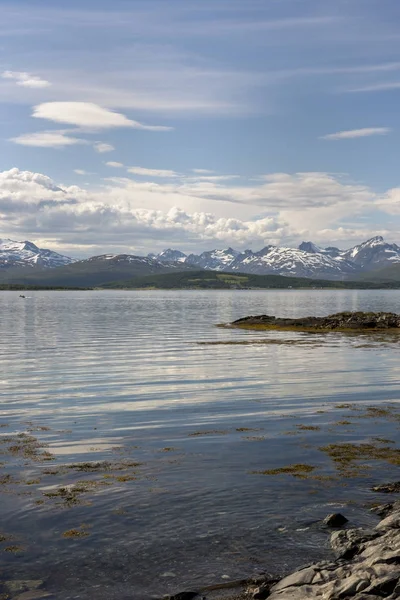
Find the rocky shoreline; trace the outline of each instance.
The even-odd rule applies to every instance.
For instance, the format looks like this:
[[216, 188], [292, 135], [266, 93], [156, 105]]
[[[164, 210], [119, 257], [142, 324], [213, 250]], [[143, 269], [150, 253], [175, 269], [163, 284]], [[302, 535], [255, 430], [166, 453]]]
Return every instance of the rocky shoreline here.
[[342, 312], [322, 317], [317, 317], [313, 316], [297, 318], [283, 318], [267, 315], [250, 316], [242, 318], [230, 323], [231, 327], [255, 329], [305, 331], [358, 331], [363, 332], [380, 331], [400, 331], [400, 315], [394, 313], [380, 312], [376, 313], [372, 312]]
[[[337, 529], [331, 534], [330, 543], [336, 560], [314, 563], [304, 567], [278, 581], [266, 575], [250, 580], [212, 586], [195, 591], [187, 591], [165, 598], [164, 600], [324, 600], [378, 600], [384, 598], [391, 600], [400, 599], [400, 500], [371, 509], [382, 519], [374, 529]], [[332, 515], [329, 517], [338, 517], [341, 515]]]

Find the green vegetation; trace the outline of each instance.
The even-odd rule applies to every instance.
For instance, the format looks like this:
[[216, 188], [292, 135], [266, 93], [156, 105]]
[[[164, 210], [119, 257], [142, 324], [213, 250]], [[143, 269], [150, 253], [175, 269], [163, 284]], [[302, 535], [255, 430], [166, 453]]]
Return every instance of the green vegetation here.
[[73, 529], [66, 531], [62, 534], [62, 537], [69, 539], [73, 539], [86, 537], [89, 536], [89, 532], [87, 530], [87, 525], [82, 524], [79, 528]]
[[[364, 470], [368, 470], [370, 461], [381, 461], [398, 466], [400, 465], [400, 449], [387, 446], [383, 446], [379, 443], [364, 443], [360, 444], [346, 443], [329, 444], [319, 449], [331, 458], [337, 471], [344, 477], [349, 477], [360, 476]], [[364, 460], [364, 464], [360, 463]]]
[[0, 284], [0, 291], [54, 291], [76, 290], [89, 289], [93, 289], [86, 287], [72, 287], [60, 285], [53, 286], [49, 286], [37, 284], [24, 284], [11, 283], [7, 284]]
[[286, 474], [295, 476], [311, 473], [315, 468], [313, 465], [301, 464], [296, 464], [273, 469], [269, 469], [261, 471], [254, 471], [253, 474], [272, 475]]
[[103, 288], [122, 289], [278, 289], [299, 288], [314, 289], [326, 288], [339, 289], [374, 289], [382, 287], [387, 288], [400, 288], [400, 282], [391, 282], [382, 284], [367, 282], [315, 280], [297, 277], [288, 277], [277, 275], [257, 275], [240, 273], [236, 274], [211, 271], [188, 271], [150, 275], [103, 284]]
[[0, 290], [20, 291], [49, 290], [89, 290], [94, 288], [109, 289], [143, 289], [147, 290], [158, 289], [382, 289], [400, 289], [400, 275], [396, 278], [381, 279], [371, 276], [371, 280], [358, 279], [357, 281], [335, 281], [276, 275], [260, 275], [241, 273], [223, 273], [215, 271], [194, 270], [187, 268], [179, 272], [166, 268], [152, 274], [146, 274], [147, 267], [143, 264], [117, 264], [110, 260], [95, 260], [88, 262], [84, 261], [54, 269], [3, 274]]

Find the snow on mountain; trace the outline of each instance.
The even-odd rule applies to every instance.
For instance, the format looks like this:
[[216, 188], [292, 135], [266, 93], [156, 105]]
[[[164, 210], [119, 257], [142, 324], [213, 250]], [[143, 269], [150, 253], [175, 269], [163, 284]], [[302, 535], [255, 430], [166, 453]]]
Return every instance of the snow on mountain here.
[[21, 268], [21, 267], [32, 268], [36, 267], [51, 268], [60, 267], [75, 262], [72, 258], [62, 255], [47, 249], [42, 249], [38, 247], [33, 243], [28, 241], [19, 242], [8, 239], [0, 239], [0, 269]]
[[[333, 279], [350, 278], [364, 271], [377, 269], [400, 261], [400, 247], [395, 244], [387, 244], [382, 237], [378, 236], [348, 250], [341, 250], [335, 247], [321, 248], [310, 241], [301, 243], [298, 248], [280, 247], [270, 245], [256, 252], [249, 250], [239, 252], [231, 248], [204, 252], [199, 255], [191, 254], [185, 258], [180, 257], [181, 264], [186, 264], [203, 269], [233, 272], [240, 272], [256, 274], [274, 274], [303, 277]], [[169, 250], [164, 252], [178, 252]]]
[[264, 249], [255, 253], [248, 253], [244, 257], [238, 256], [236, 260], [231, 266], [231, 270], [246, 272], [256, 274], [275, 274], [291, 276], [317, 278], [328, 278], [332, 279], [355, 273], [356, 269], [350, 262], [340, 261], [324, 254], [285, 247], [268, 246]]
[[229, 268], [240, 254], [239, 252], [232, 249], [232, 247], [224, 250], [216, 250], [205, 252], [199, 255], [190, 254], [185, 261], [186, 264], [203, 269], [215, 270], [219, 271], [226, 270], [232, 270]]
[[314, 254], [323, 253], [325, 253], [325, 250], [317, 246], [313, 243], [313, 242], [309, 241], [307, 242], [303, 242], [299, 245], [298, 249], [302, 251]]
[[187, 255], [182, 252], [178, 250], [171, 249], [167, 249], [162, 252], [158, 254], [154, 255], [155, 254], [148, 254], [149, 258], [154, 258], [161, 262], [185, 262]]
[[76, 265], [80, 267], [94, 265], [102, 268], [101, 265], [107, 264], [108, 269], [132, 266], [136, 266], [140, 268], [144, 274], [149, 274], [159, 272], [165, 272], [171, 270], [187, 270], [191, 269], [188, 265], [179, 261], [161, 261], [154, 257], [156, 255], [141, 256], [125, 254], [105, 254], [101, 255], [98, 255], [76, 262]]
[[342, 253], [342, 257], [347, 260], [350, 260], [362, 270], [371, 270], [386, 267], [400, 261], [400, 247], [395, 244], [387, 244], [381, 236], [377, 236]]

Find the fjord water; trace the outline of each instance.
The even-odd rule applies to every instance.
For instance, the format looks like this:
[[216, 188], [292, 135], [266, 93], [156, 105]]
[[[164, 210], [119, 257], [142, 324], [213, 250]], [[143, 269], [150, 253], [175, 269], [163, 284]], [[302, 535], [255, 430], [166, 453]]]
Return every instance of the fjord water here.
[[[1, 531], [7, 530], [24, 550], [15, 554], [0, 550], [0, 561], [4, 579], [44, 579], [46, 587], [59, 599], [80, 598], [144, 600], [204, 584], [221, 583], [264, 571], [278, 574], [329, 553], [326, 534], [316, 523], [327, 514], [340, 509], [357, 526], [373, 522], [363, 505], [377, 499], [370, 490], [371, 484], [390, 478], [390, 469], [374, 468], [367, 477], [336, 486], [286, 475], [264, 476], [256, 472], [297, 463], [314, 464], [325, 474], [333, 472], [329, 458], [317, 450], [327, 440], [366, 441], [371, 435], [394, 435], [393, 424], [364, 421], [346, 430], [331, 427], [346, 411], [336, 407], [349, 403], [378, 406], [399, 402], [400, 388], [398, 373], [400, 342], [395, 338], [252, 331], [218, 328], [214, 325], [252, 314], [287, 316], [322, 315], [345, 310], [400, 311], [400, 293], [396, 291], [142, 291], [27, 292], [24, 300], [14, 292], [0, 292], [0, 347], [1, 389], [0, 436], [32, 430], [56, 457], [50, 466], [90, 461], [138, 461], [137, 477], [122, 479], [89, 494], [90, 502], [67, 507], [41, 500], [45, 491], [63, 483], [62, 478], [40, 477], [47, 465], [15, 461], [0, 456], [0, 476], [6, 472], [21, 484], [1, 486]], [[85, 524], [90, 535], [76, 539], [63, 539], [63, 532]], [[297, 424], [321, 427], [294, 435]]]

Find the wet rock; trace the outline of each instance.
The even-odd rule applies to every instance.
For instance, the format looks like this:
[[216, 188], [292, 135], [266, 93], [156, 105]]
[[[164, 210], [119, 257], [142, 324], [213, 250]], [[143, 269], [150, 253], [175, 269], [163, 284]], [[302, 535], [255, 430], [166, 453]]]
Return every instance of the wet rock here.
[[31, 591], [27, 591], [20, 594], [14, 597], [13, 600], [40, 600], [44, 598], [48, 598], [52, 596], [52, 594], [44, 591], [38, 590], [35, 590]]
[[169, 596], [169, 600], [199, 600], [203, 597], [196, 592], [190, 591], [184, 591], [172, 596]]
[[323, 521], [323, 522], [326, 526], [336, 528], [334, 527], [339, 527], [343, 526], [349, 520], [340, 513], [333, 513], [328, 515], [327, 515]]
[[374, 530], [353, 529], [337, 531], [331, 535], [331, 545], [338, 557], [336, 561], [320, 563], [306, 567], [284, 578], [270, 589], [268, 600], [345, 600], [376, 600], [383, 597], [391, 600], [400, 599], [400, 505], [396, 502], [389, 513]]
[[252, 596], [254, 600], [265, 600], [270, 595], [271, 585], [269, 584], [264, 584], [254, 590], [253, 592], [253, 596]]
[[393, 508], [393, 503], [387, 503], [387, 504], [376, 506], [370, 509], [371, 512], [378, 515], [378, 516], [385, 517], [392, 512]]
[[391, 483], [378, 485], [373, 487], [372, 488], [373, 491], [385, 493], [400, 493], [400, 481], [399, 481]]
[[10, 593], [14, 593], [21, 592], [29, 590], [36, 590], [44, 584], [43, 580], [10, 580], [5, 582], [7, 589]]

